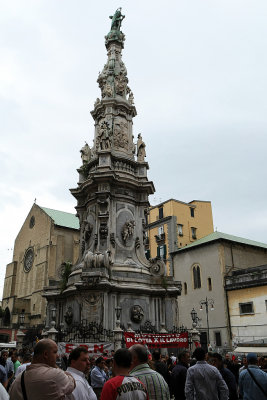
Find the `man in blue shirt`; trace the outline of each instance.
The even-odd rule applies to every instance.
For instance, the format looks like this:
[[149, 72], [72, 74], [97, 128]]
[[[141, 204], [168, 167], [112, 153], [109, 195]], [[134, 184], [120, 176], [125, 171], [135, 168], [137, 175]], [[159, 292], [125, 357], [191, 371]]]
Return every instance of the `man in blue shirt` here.
[[267, 396], [267, 374], [263, 371], [257, 366], [257, 353], [248, 353], [247, 358], [248, 368], [244, 370], [240, 373], [239, 382], [239, 388], [240, 394], [244, 400], [249, 400], [253, 399], [262, 400], [266, 400]]
[[104, 371], [105, 366], [105, 362], [103, 357], [100, 357], [96, 359], [95, 364], [96, 365], [92, 371], [91, 372], [91, 385], [96, 395], [98, 400], [100, 399], [101, 394], [104, 384], [108, 379], [108, 377]]

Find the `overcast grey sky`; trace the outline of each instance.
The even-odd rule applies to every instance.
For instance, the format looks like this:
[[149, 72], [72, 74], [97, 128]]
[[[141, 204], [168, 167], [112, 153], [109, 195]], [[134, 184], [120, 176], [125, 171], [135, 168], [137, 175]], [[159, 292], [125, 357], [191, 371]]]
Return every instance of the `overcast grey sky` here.
[[106, 0], [99, 1], [77, 0], [0, 0], [0, 124], [1, 134], [0, 152], [1, 184], [0, 211], [1, 215], [0, 246], [1, 274], [0, 297], [2, 293], [5, 265], [12, 261], [13, 242], [35, 199], [39, 205], [75, 213], [75, 200], [69, 192], [69, 188], [75, 187], [78, 179], [76, 169], [81, 163], [79, 151], [85, 140], [92, 145], [94, 124], [90, 114], [95, 100], [100, 94], [96, 79], [106, 60], [104, 37], [110, 29], [110, 17], [120, 5], [126, 17], [121, 27], [126, 37], [123, 59], [128, 70], [129, 83], [134, 95], [138, 114], [134, 121], [135, 138], [140, 131], [147, 146], [147, 160], [150, 165], [149, 178], [155, 182], [156, 194], [151, 199], [152, 205], [172, 197], [186, 202], [194, 199], [211, 200], [213, 209], [214, 227], [221, 231], [267, 243], [266, 133], [267, 123], [267, 0], [186, 0], [154, 1]]

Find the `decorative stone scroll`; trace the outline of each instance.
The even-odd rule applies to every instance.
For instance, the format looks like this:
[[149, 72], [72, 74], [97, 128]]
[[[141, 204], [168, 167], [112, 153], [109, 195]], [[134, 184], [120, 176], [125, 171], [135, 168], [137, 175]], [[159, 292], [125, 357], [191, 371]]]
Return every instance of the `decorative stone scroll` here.
[[166, 274], [166, 266], [164, 262], [163, 261], [156, 258], [149, 260], [150, 264], [150, 271], [152, 275], [159, 276], [165, 276]]

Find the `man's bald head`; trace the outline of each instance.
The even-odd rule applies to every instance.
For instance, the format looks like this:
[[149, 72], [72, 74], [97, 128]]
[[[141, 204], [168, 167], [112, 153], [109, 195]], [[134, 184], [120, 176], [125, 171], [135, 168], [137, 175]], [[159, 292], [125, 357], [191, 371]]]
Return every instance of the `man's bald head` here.
[[42, 339], [35, 345], [34, 350], [34, 356], [38, 356], [42, 354], [46, 351], [50, 349], [56, 344], [53, 340], [49, 339]]
[[43, 339], [38, 342], [34, 348], [34, 354], [32, 363], [44, 363], [52, 367], [56, 367], [57, 349], [57, 345], [53, 340], [49, 339]]

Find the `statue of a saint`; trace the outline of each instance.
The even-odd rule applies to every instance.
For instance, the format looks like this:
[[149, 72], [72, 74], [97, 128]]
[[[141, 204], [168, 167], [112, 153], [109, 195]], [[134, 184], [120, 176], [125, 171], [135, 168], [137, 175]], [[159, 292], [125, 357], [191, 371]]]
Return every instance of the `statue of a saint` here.
[[100, 149], [103, 150], [109, 149], [110, 147], [110, 137], [111, 131], [109, 125], [110, 124], [106, 121], [105, 121], [103, 122], [102, 122], [99, 128], [99, 135], [98, 140], [100, 145]]
[[137, 161], [144, 161], [144, 159], [146, 156], [146, 152], [145, 148], [146, 146], [142, 139], [142, 138], [141, 134], [138, 134], [137, 149]]
[[86, 143], [85, 144], [80, 151], [83, 164], [83, 165], [89, 162], [91, 158], [91, 150], [89, 146], [86, 141]]
[[118, 8], [113, 16], [108, 17], [111, 19], [112, 19], [111, 26], [111, 30], [119, 31], [120, 29], [122, 20], [125, 18], [125, 15], [122, 15], [121, 12], [121, 8]]
[[130, 92], [128, 98], [128, 102], [132, 105], [134, 105], [134, 97], [132, 92]]

